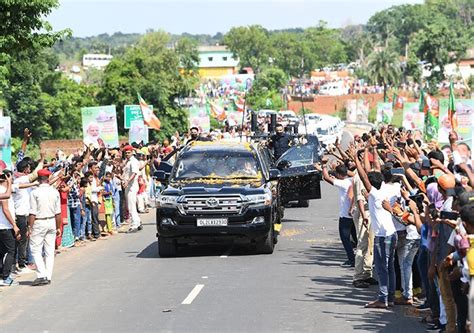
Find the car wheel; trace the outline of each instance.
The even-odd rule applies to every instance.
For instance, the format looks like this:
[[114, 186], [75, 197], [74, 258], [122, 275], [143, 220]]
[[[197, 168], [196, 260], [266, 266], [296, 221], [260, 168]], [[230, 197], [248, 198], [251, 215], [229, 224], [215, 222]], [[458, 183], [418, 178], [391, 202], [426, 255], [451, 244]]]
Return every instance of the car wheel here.
[[305, 208], [309, 207], [309, 200], [301, 200], [299, 201], [298, 202], [298, 207], [302, 207]]
[[177, 250], [176, 242], [174, 241], [167, 242], [164, 237], [158, 237], [158, 252], [160, 257], [171, 257], [176, 256]]
[[273, 235], [274, 233], [273, 228], [273, 224], [272, 224], [269, 232], [264, 240], [257, 243], [256, 248], [257, 253], [262, 254], [272, 254], [274, 249], [274, 239]]

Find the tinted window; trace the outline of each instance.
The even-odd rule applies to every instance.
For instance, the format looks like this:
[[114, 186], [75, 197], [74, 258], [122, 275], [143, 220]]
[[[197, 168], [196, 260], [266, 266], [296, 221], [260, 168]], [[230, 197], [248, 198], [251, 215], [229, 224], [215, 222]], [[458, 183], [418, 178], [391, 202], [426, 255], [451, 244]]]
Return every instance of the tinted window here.
[[181, 156], [173, 169], [172, 178], [176, 180], [199, 178], [246, 178], [250, 177], [257, 178], [261, 178], [262, 172], [255, 156], [249, 152], [231, 152], [227, 151], [223, 152], [215, 151], [197, 151], [193, 152], [189, 152]]
[[292, 167], [296, 167], [300, 166], [309, 165], [314, 163], [319, 159], [315, 158], [316, 153], [314, 145], [305, 145], [301, 146], [291, 147], [289, 150], [280, 157], [279, 161], [284, 160], [290, 161], [292, 163]]

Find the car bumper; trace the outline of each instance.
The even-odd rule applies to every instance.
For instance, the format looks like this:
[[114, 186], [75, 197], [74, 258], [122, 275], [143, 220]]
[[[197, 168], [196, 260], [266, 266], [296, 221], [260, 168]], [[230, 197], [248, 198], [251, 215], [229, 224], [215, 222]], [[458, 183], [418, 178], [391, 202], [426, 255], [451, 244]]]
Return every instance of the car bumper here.
[[[244, 214], [224, 216], [202, 215], [198, 216], [182, 215], [175, 209], [162, 208], [158, 208], [156, 216], [157, 235], [163, 238], [177, 240], [178, 242], [188, 243], [192, 242], [201, 243], [228, 242], [229, 241], [246, 243], [260, 240], [266, 237], [272, 226], [272, 211], [271, 207], [264, 207], [266, 208], [248, 209]], [[228, 218], [228, 226], [197, 226], [197, 218]], [[264, 217], [264, 223], [252, 223], [256, 217]], [[173, 219], [174, 224], [164, 224], [163, 219]]]

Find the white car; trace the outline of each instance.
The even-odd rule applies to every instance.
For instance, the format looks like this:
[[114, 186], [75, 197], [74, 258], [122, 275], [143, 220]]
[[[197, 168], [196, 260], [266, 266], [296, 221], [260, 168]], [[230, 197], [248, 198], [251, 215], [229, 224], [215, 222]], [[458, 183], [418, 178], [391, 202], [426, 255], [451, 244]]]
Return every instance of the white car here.
[[319, 93], [320, 95], [335, 96], [347, 95], [348, 93], [348, 89], [342, 81], [338, 81], [336, 82], [328, 83], [324, 85], [320, 88]]

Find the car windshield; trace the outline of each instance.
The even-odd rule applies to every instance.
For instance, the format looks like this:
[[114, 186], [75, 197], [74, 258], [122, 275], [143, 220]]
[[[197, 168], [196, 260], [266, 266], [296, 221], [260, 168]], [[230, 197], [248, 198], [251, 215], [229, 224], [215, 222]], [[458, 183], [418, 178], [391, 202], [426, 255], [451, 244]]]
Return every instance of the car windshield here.
[[326, 129], [318, 128], [317, 131], [318, 134], [322, 135], [326, 135], [328, 134], [328, 130]]
[[313, 164], [317, 161], [316, 155], [315, 146], [311, 144], [306, 145], [293, 147], [283, 154], [277, 162], [277, 165], [281, 161], [285, 160], [291, 162], [291, 167], [295, 167]]
[[189, 152], [181, 156], [172, 173], [173, 180], [196, 179], [261, 179], [261, 172], [256, 157], [250, 152], [234, 152], [199, 151], [195, 152]]

